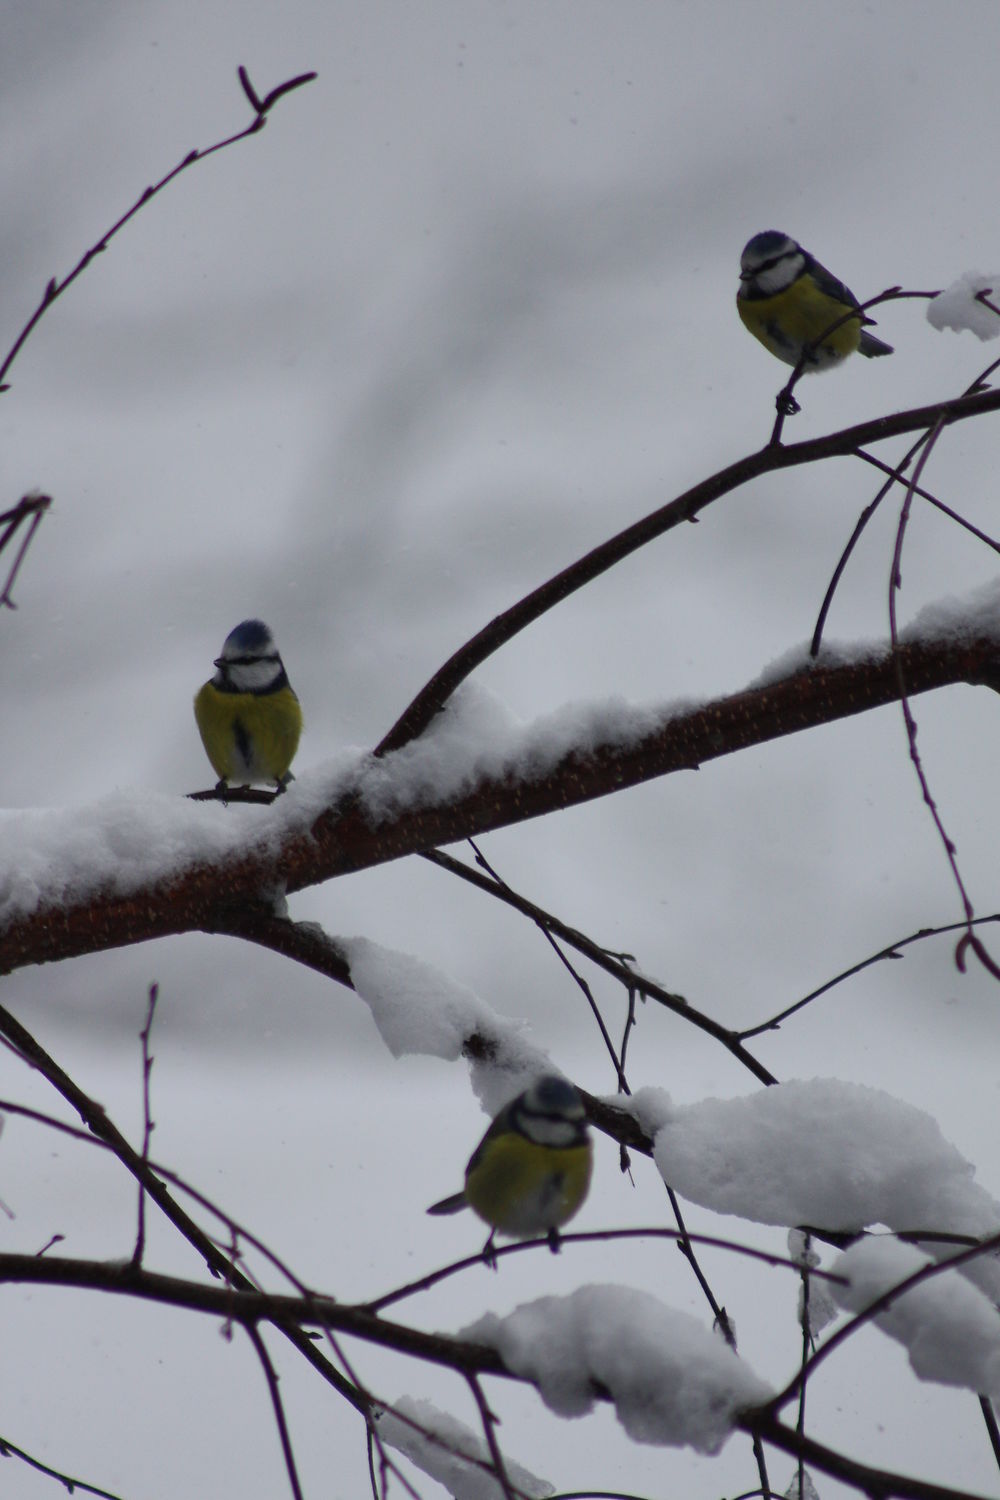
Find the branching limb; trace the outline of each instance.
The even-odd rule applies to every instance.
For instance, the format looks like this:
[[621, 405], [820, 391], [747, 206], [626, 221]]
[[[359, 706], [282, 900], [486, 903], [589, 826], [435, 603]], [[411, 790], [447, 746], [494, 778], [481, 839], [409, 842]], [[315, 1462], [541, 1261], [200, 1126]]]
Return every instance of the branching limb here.
[[[142, 1186], [164, 1215], [203, 1258], [210, 1272], [238, 1289], [252, 1289], [252, 1283], [178, 1203], [148, 1162], [133, 1149], [102, 1108], [85, 1093], [7, 1010], [0, 1008], [0, 1036], [50, 1083], [80, 1116], [93, 1135], [115, 1155]], [[314, 1345], [313, 1341], [293, 1324], [279, 1325], [282, 1333], [323, 1377], [363, 1415], [367, 1412], [367, 1397], [337, 1371]], [[129, 1269], [137, 1274], [141, 1268], [128, 1262]]]
[[[880, 464], [888, 476], [871, 501], [864, 507], [838, 560], [825, 592], [816, 621], [810, 646], [810, 655], [816, 659], [819, 654], [826, 622], [837, 589], [852, 554], [866, 527], [895, 483], [900, 482], [915, 457], [926, 444], [929, 434], [925, 431], [909, 448], [895, 466], [889, 468]], [[858, 450], [858, 456], [868, 457]]]
[[[293, 1321], [338, 1329], [403, 1354], [468, 1375], [490, 1375], [532, 1383], [508, 1369], [495, 1349], [463, 1339], [413, 1329], [326, 1299], [301, 1300], [196, 1283], [126, 1265], [29, 1256], [0, 1255], [0, 1282], [80, 1288], [127, 1295], [252, 1326], [267, 1320], [282, 1326]], [[779, 1424], [772, 1405], [736, 1416], [734, 1425], [760, 1440], [788, 1452], [867, 1495], [898, 1496], [902, 1500], [970, 1500], [966, 1492], [931, 1484], [857, 1462]], [[610, 1393], [596, 1385], [591, 1388], [595, 1400], [608, 1400]]]
[[[931, 506], [994, 552], [1000, 553], [1000, 541], [980, 529], [921, 485], [914, 482], [910, 486], [913, 494], [926, 501]], [[858, 458], [892, 478], [894, 482], [901, 482], [905, 468], [898, 465], [894, 468], [867, 451], [859, 449], [856, 454]]]
[[495, 618], [453, 654], [420, 691], [376, 748], [377, 757], [400, 748], [423, 732], [455, 690], [479, 665], [544, 613], [644, 545], [697, 515], [716, 500], [763, 474], [854, 453], [857, 448], [907, 432], [924, 429], [939, 421], [950, 423], [1000, 409], [1000, 391], [989, 390], [878, 418], [819, 438], [792, 445], [769, 446], [715, 474], [592, 550]]

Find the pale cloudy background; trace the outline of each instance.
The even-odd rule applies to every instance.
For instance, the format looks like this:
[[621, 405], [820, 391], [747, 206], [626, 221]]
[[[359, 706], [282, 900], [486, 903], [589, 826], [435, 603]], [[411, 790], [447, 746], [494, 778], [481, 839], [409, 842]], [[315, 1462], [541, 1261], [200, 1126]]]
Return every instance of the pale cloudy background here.
[[[4, 619], [0, 681], [3, 802], [13, 806], [86, 804], [117, 788], [189, 790], [209, 782], [189, 703], [231, 625], [256, 613], [273, 625], [308, 721], [298, 766], [376, 741], [432, 670], [491, 616], [598, 541], [767, 439], [781, 369], [741, 329], [732, 306], [740, 247], [753, 231], [778, 226], [802, 240], [864, 297], [894, 282], [925, 289], [1000, 263], [995, 192], [997, 11], [995, 4], [371, 3], [6, 0], [0, 30], [0, 345], [9, 345], [52, 274], [63, 274], [150, 180], [247, 120], [234, 68], [244, 62], [260, 91], [305, 68], [320, 79], [280, 105], [263, 133], [189, 172], [138, 218], [44, 321], [18, 361], [0, 408], [2, 505], [36, 484], [56, 498]], [[425, 1203], [453, 1188], [484, 1123], [460, 1067], [388, 1057], [356, 997], [234, 942], [196, 936], [12, 977], [4, 1000], [126, 1129], [139, 1124], [138, 1035], [149, 981], [159, 980], [154, 1151], [266, 1237], [306, 1278], [343, 1298], [371, 1296], [478, 1243], [477, 1228], [425, 1220]], [[485, 840], [504, 878], [730, 1024], [750, 1024], [891, 939], [960, 913], [909, 765], [898, 712], [885, 710]], [[573, 698], [669, 699], [735, 689], [809, 633], [831, 568], [874, 479], [847, 460], [761, 481], [622, 565], [491, 659], [478, 678], [525, 720]], [[214, 1324], [93, 1298], [4, 1293], [1, 1435], [94, 1483], [152, 1500], [184, 1493], [271, 1497], [285, 1485], [263, 1382], [249, 1351], [223, 1342]], [[779, 1077], [827, 1074], [880, 1085], [931, 1110], [996, 1194], [997, 987], [977, 970], [961, 979], [945, 942], [842, 988], [757, 1048]], [[588, 1089], [610, 1090], [614, 1080], [577, 993], [538, 936], [484, 898], [415, 860], [297, 896], [292, 914], [421, 955], [514, 1016]], [[971, 1488], [996, 1485], [975, 1401], [912, 1382], [897, 1351], [872, 1333], [815, 1391], [812, 1431], [863, 1459]], [[629, 1444], [606, 1412], [571, 1427], [540, 1412], [530, 1391], [495, 1390], [509, 1452], [560, 1486], [717, 1494], [756, 1484], [747, 1442], [734, 1438], [719, 1462]], [[107, 1165], [14, 1123], [3, 1136], [0, 1192], [18, 1215], [2, 1232], [11, 1248], [34, 1249], [61, 1230], [67, 1253], [128, 1254], [135, 1199]], [[959, 687], [918, 702], [922, 748], [979, 911], [996, 907], [995, 700]], [[960, 390], [997, 348], [929, 329], [920, 304], [896, 304], [878, 319], [897, 356], [808, 383], [795, 438]], [[584, 1280], [632, 1280], [708, 1319], [675, 1251], [653, 1248], [531, 1257], [467, 1277], [407, 1313], [442, 1328]], [[307, 1494], [359, 1495], [367, 1484], [362, 1429], [296, 1362], [281, 1364]], [[708, 1270], [759, 1373], [782, 1383], [797, 1359], [793, 1284], [714, 1258]], [[687, 1100], [753, 1086], [725, 1053], [646, 1006], [629, 1073]], [[994, 557], [921, 508], [907, 538], [902, 614], [993, 577]], [[997, 531], [993, 419], [947, 434], [927, 478], [980, 526]], [[852, 564], [829, 625], [838, 640], [883, 634], [894, 512], [886, 506]], [[667, 1221], [649, 1163], [638, 1163], [635, 1194], [600, 1141], [598, 1179], [580, 1226]], [[357, 1364], [381, 1395], [427, 1391], [473, 1421], [460, 1386], [360, 1351]], [[51, 1485], [10, 1461], [1, 1467], [4, 1496], [51, 1495]], [[54, 1101], [7, 1056], [2, 1092], [47, 1107]], [[158, 1263], [194, 1274], [195, 1259], [162, 1235]], [[692, 1213], [693, 1222], [747, 1237], [745, 1225]], [[771, 1479], [783, 1489], [792, 1466], [775, 1456]], [[598, 982], [616, 1030], [620, 997]]]

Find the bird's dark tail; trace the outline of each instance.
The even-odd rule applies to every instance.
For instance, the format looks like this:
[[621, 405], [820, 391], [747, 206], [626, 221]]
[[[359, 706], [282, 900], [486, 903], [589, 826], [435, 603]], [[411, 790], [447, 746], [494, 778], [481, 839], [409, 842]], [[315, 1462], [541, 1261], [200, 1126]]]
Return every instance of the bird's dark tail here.
[[425, 1211], [430, 1215], [445, 1215], [457, 1213], [468, 1205], [463, 1191], [434, 1204]]
[[865, 356], [871, 358], [890, 354], [894, 352], [893, 347], [869, 333], [866, 329], [862, 329], [860, 337], [859, 350]]

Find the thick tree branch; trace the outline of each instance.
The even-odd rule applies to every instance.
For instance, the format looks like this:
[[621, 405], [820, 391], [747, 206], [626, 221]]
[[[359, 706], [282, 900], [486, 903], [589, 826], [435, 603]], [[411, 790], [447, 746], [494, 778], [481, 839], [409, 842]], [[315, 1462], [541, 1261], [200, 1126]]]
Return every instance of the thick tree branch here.
[[247, 1287], [212, 1285], [154, 1272], [127, 1262], [92, 1261], [67, 1257], [0, 1253], [0, 1284], [45, 1285], [122, 1295], [205, 1314], [250, 1327], [263, 1322], [275, 1324], [280, 1330], [318, 1328], [355, 1336], [371, 1343], [464, 1373], [497, 1375], [515, 1379], [495, 1349], [440, 1333], [429, 1333], [387, 1320], [366, 1310], [317, 1295], [307, 1297], [263, 1292]]
[[926, 640], [901, 645], [895, 656], [887, 649], [839, 666], [816, 665], [785, 678], [671, 716], [642, 736], [585, 751], [570, 749], [547, 770], [487, 775], [470, 791], [401, 808], [376, 823], [366, 810], [362, 791], [367, 765], [360, 766], [356, 782], [305, 831], [289, 831], [281, 841], [217, 863], [202, 863], [126, 895], [90, 894], [41, 902], [30, 915], [13, 919], [0, 934], [0, 972], [187, 931], [224, 931], [232, 927], [238, 907], [265, 900], [276, 890], [290, 893], [333, 878], [591, 800], [756, 745], [896, 701], [901, 671], [910, 696], [957, 682], [1000, 687], [1000, 658], [995, 640], [985, 634], [977, 638]]

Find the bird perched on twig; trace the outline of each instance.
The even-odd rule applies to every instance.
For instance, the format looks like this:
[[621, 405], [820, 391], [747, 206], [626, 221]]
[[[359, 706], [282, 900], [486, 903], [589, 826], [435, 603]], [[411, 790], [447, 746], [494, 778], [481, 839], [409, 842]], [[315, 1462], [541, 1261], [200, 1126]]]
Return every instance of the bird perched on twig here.
[[437, 1215], [454, 1213], [468, 1206], [492, 1228], [483, 1255], [489, 1261], [495, 1232], [519, 1238], [547, 1233], [552, 1251], [558, 1250], [558, 1229], [576, 1214], [588, 1193], [592, 1166], [592, 1148], [583, 1103], [575, 1087], [559, 1075], [544, 1075], [499, 1111], [467, 1163], [464, 1190], [432, 1206], [427, 1212]]
[[893, 348], [867, 331], [874, 321], [865, 316], [852, 292], [789, 235], [770, 229], [752, 237], [742, 251], [737, 309], [746, 328], [777, 358], [794, 367], [802, 361], [804, 369], [812, 372], [830, 368], [858, 350], [868, 358], [893, 353]]
[[194, 715], [208, 758], [220, 779], [216, 790], [224, 793], [229, 784], [242, 786], [257, 782], [274, 782], [281, 793], [292, 777], [289, 767], [297, 749], [302, 726], [302, 712], [296, 695], [291, 687], [270, 629], [261, 620], [252, 619], [241, 622], [226, 638], [212, 678], [202, 686], [194, 700]]

